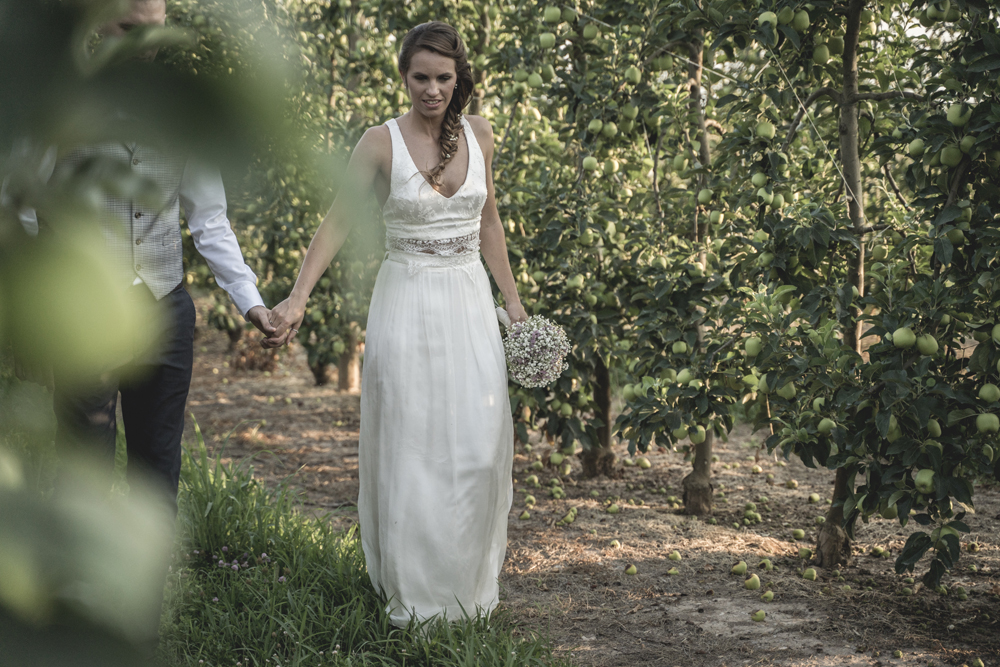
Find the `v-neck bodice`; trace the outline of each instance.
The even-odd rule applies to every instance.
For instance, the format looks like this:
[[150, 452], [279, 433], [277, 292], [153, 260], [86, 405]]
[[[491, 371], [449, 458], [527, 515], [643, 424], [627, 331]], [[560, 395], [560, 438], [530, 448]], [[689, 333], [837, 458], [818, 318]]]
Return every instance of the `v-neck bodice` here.
[[387, 244], [393, 239], [412, 239], [422, 241], [434, 241], [478, 235], [482, 211], [487, 195], [484, 157], [469, 122], [463, 116], [462, 121], [469, 157], [465, 182], [451, 197], [446, 197], [433, 188], [416, 166], [407, 148], [395, 118], [387, 121], [392, 140], [392, 161], [389, 194], [382, 209], [387, 232]]

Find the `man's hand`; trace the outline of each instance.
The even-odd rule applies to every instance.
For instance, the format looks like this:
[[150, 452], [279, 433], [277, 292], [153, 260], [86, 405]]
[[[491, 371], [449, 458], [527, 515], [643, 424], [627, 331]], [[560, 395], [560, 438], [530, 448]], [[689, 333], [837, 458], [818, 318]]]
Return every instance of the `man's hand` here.
[[263, 306], [255, 306], [248, 311], [245, 318], [267, 337], [271, 337], [275, 333], [276, 329], [270, 322], [271, 311]]
[[297, 303], [291, 297], [278, 304], [270, 313], [270, 322], [274, 330], [273, 335], [261, 341], [261, 345], [266, 348], [274, 348], [282, 346], [290, 342], [295, 337], [304, 318], [304, 306]]

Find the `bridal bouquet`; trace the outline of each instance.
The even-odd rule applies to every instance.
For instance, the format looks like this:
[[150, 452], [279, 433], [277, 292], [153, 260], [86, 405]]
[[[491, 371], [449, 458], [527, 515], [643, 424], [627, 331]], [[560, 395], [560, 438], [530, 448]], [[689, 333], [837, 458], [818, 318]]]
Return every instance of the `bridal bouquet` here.
[[506, 312], [498, 308], [498, 318], [507, 326], [504, 344], [509, 376], [516, 382], [527, 388], [541, 387], [553, 383], [568, 367], [565, 358], [572, 349], [565, 333], [559, 326], [544, 317], [536, 315], [531, 317], [526, 321], [511, 324]]

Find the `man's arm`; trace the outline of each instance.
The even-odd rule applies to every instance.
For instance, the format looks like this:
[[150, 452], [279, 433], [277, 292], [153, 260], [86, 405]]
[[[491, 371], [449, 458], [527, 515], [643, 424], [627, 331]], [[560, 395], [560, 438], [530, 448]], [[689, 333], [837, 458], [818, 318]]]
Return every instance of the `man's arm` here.
[[227, 203], [221, 176], [218, 170], [189, 159], [185, 167], [179, 190], [180, 203], [184, 209], [196, 249], [209, 265], [218, 285], [226, 291], [242, 315], [264, 333], [270, 336], [275, 330], [269, 323], [267, 310], [256, 286], [256, 276], [244, 260], [238, 242], [227, 217]]

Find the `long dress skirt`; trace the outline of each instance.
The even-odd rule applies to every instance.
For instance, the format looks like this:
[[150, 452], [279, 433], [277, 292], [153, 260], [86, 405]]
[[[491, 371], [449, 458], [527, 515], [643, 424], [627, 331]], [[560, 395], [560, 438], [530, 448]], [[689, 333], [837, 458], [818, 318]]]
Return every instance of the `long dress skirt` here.
[[359, 458], [359, 509], [362, 544], [371, 581], [387, 597], [390, 621], [398, 626], [439, 615], [454, 620], [492, 611], [498, 602], [498, 579], [506, 549], [507, 516], [512, 502], [513, 429], [509, 406], [505, 360], [488, 277], [477, 253], [473, 261], [456, 266], [453, 258], [417, 257], [391, 252], [380, 268], [370, 305], [362, 377]]

